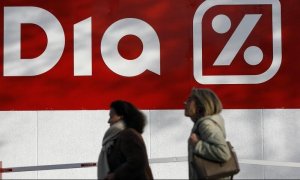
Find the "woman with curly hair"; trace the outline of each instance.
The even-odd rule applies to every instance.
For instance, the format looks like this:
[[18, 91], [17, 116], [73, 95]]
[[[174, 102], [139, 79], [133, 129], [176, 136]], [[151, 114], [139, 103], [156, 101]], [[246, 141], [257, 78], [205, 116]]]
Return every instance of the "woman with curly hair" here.
[[[123, 123], [125, 129], [120, 131], [114, 141], [110, 147], [106, 149], [106, 153], [108, 169], [108, 173], [103, 179], [153, 179], [152, 172], [149, 165], [147, 152], [145, 144], [143, 139], [141, 135], [143, 131], [146, 124], [146, 119], [143, 113], [138, 110], [135, 106], [130, 103], [125, 101], [118, 100], [111, 103], [109, 116], [110, 116], [108, 123], [112, 126], [118, 123], [121, 128]], [[101, 168], [101, 162], [99, 162], [98, 169]], [[99, 176], [99, 170], [98, 172], [98, 178]]]

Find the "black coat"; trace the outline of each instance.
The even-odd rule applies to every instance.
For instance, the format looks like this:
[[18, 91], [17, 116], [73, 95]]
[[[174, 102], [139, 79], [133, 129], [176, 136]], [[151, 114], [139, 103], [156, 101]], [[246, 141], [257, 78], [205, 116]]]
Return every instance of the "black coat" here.
[[116, 141], [114, 145], [109, 149], [108, 154], [108, 162], [110, 169], [110, 173], [114, 173], [115, 179], [142, 179], [140, 180], [147, 179], [153, 179], [152, 173], [149, 165], [147, 153], [145, 144], [142, 137], [140, 133], [133, 129], [129, 128], [122, 131]]

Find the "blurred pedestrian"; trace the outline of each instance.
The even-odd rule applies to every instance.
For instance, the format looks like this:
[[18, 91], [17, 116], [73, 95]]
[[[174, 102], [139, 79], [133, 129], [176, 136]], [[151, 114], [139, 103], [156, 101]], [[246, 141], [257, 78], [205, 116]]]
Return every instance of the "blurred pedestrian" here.
[[188, 154], [189, 176], [190, 179], [199, 179], [196, 170], [193, 166], [193, 155], [195, 154], [206, 159], [211, 160], [217, 162], [223, 162], [227, 161], [231, 157], [229, 148], [226, 142], [226, 134], [225, 130], [224, 121], [220, 114], [222, 110], [222, 103], [214, 92], [209, 89], [205, 89], [193, 88], [188, 98], [185, 103], [185, 116], [190, 117], [194, 124], [188, 142]]
[[138, 179], [153, 179], [152, 172], [148, 161], [148, 157], [145, 144], [143, 139], [141, 135], [143, 131], [146, 124], [146, 119], [143, 113], [138, 110], [135, 106], [128, 102], [119, 100], [111, 103], [110, 108], [110, 116], [117, 116], [118, 122], [124, 122], [125, 129], [120, 132], [115, 142], [111, 147], [107, 153], [107, 159], [109, 170], [109, 172], [105, 179], [131, 179], [129, 180]]
[[110, 127], [106, 132], [103, 138], [102, 143], [102, 147], [98, 160], [97, 167], [97, 171], [98, 179], [103, 179], [107, 176], [110, 171], [110, 170], [107, 157], [110, 150], [113, 146], [117, 139], [121, 131], [125, 129], [125, 125], [122, 119], [123, 117], [118, 115], [114, 109], [112, 107], [109, 114], [109, 118], [108, 122], [110, 125]]

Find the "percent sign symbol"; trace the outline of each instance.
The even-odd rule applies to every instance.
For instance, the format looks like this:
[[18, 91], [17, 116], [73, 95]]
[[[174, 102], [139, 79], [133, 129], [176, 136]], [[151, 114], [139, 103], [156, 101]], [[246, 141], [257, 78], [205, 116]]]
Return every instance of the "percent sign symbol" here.
[[[216, 66], [226, 66], [230, 65], [252, 31], [261, 17], [261, 14], [246, 14], [242, 20], [217, 58], [213, 65]], [[263, 58], [263, 54], [260, 48], [256, 46], [250, 46], [245, 50], [244, 54], [244, 58], [246, 62], [250, 65], [256, 65], [261, 62]], [[222, 34], [228, 32], [231, 26], [231, 22], [227, 15], [220, 14], [213, 18], [212, 25], [213, 29], [218, 33]]]

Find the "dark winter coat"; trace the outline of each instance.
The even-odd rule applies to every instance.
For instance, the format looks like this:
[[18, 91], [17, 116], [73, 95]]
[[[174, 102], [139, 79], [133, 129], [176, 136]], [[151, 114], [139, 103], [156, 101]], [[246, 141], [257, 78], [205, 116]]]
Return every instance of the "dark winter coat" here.
[[129, 128], [122, 131], [119, 136], [114, 145], [109, 151], [108, 156], [108, 162], [110, 169], [110, 173], [114, 173], [115, 179], [128, 179], [132, 180], [137, 179], [143, 180], [144, 179], [153, 179], [152, 173], [149, 165], [147, 153], [145, 144], [142, 137], [140, 133], [135, 130], [131, 128]]

